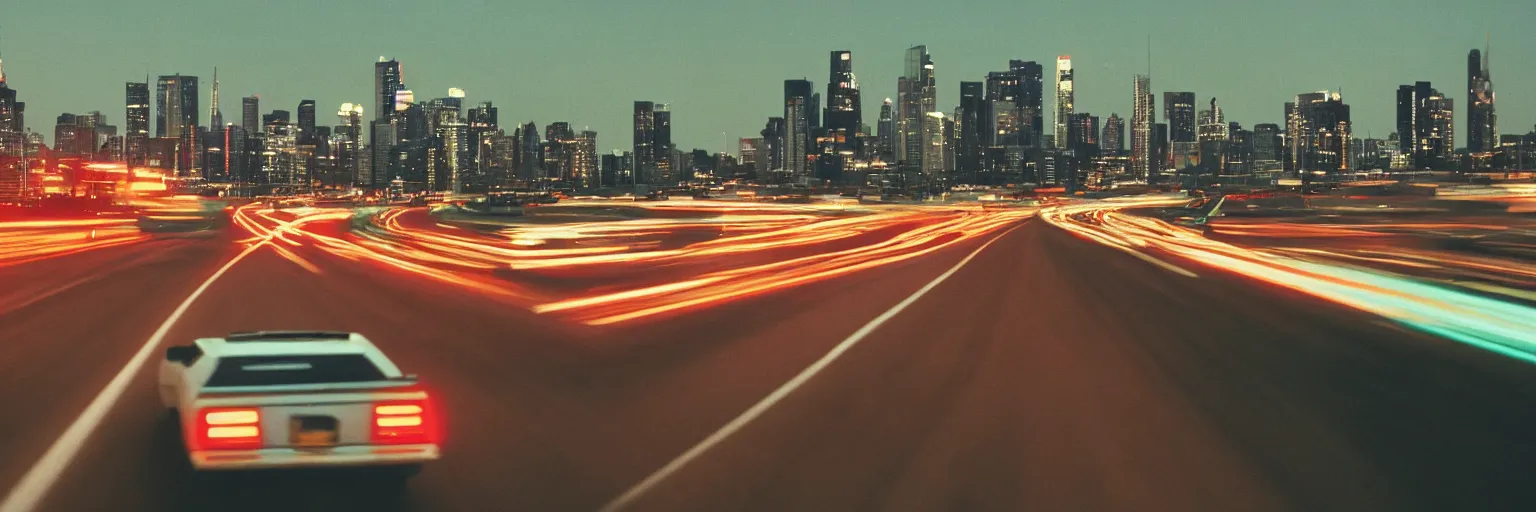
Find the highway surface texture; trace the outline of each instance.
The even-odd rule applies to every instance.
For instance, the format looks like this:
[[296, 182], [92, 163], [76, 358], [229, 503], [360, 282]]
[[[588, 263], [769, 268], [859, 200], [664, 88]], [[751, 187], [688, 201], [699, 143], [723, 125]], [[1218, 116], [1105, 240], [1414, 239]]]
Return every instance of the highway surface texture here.
[[[1408, 321], [1263, 279], [1169, 248], [1125, 248], [1063, 223], [1114, 225], [1089, 209], [1036, 214], [1033, 209], [881, 210], [851, 214], [792, 208], [755, 211], [654, 212], [614, 223], [580, 215], [501, 230], [445, 223], [425, 210], [263, 210], [258, 206], [233, 210], [219, 230], [189, 234], [112, 235], [112, 243], [69, 250], [70, 225], [47, 253], [0, 263], [0, 511], [337, 510], [1536, 510], [1536, 369], [1529, 360], [1444, 336]], [[389, 489], [365, 472], [311, 472], [198, 475], [189, 470], [176, 428], [154, 394], [155, 371], [166, 345], [256, 328], [362, 331], [409, 373], [418, 373], [447, 413], [446, 455], [401, 489]], [[689, 221], [741, 214], [723, 227]]]

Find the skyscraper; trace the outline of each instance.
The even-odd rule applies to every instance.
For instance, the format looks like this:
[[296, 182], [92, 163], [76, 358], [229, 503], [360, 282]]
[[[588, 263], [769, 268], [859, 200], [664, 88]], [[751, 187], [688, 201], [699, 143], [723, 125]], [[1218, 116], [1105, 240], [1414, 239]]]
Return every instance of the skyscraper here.
[[1070, 116], [1074, 113], [1073, 69], [1070, 55], [1064, 55], [1057, 58], [1055, 118], [1055, 139], [1058, 145], [1062, 145], [1068, 138], [1068, 124]]
[[402, 68], [399, 62], [393, 59], [387, 60], [381, 56], [375, 66], [375, 101], [374, 106], [375, 120], [385, 120], [395, 112], [396, 93], [403, 88]]
[[650, 101], [635, 101], [633, 105], [633, 127], [632, 150], [633, 159], [632, 166], [635, 183], [648, 183], [655, 172], [656, 165], [654, 144], [655, 104]]
[[1019, 97], [1016, 101], [1017, 119], [1020, 129], [1020, 145], [1031, 148], [1041, 148], [1043, 137], [1043, 66], [1033, 61], [1010, 60], [1010, 71], [1017, 77]]
[[1217, 99], [1213, 97], [1210, 102], [1210, 109], [1200, 111], [1197, 132], [1197, 138], [1199, 146], [1200, 166], [1205, 173], [1214, 175], [1222, 172], [1226, 165], [1227, 144], [1230, 137], [1230, 128], [1218, 103]]
[[1119, 117], [1117, 113], [1113, 113], [1104, 122], [1102, 134], [1100, 141], [1101, 148], [1104, 154], [1109, 155], [1118, 155], [1124, 151], [1125, 125], [1124, 119]]
[[1169, 134], [1171, 142], [1196, 142], [1197, 136], [1195, 93], [1191, 92], [1164, 92], [1164, 116], [1169, 126]]
[[1400, 149], [1408, 158], [1411, 166], [1418, 170], [1437, 169], [1448, 169], [1454, 163], [1452, 158], [1454, 147], [1453, 101], [1434, 89], [1430, 82], [1421, 81], [1414, 84], [1400, 86], [1397, 95], [1397, 123]]
[[220, 105], [219, 94], [219, 82], [216, 66], [214, 70], [210, 104], [210, 120], [209, 125], [210, 131], [221, 131], [224, 126], [224, 122]]
[[1494, 107], [1494, 92], [1489, 69], [1487, 53], [1481, 53], [1476, 49], [1471, 49], [1468, 56], [1467, 137], [1467, 150], [1472, 153], [1490, 153], [1496, 150], [1499, 138]]
[[877, 125], [877, 134], [879, 145], [877, 153], [884, 162], [893, 163], [896, 134], [896, 127], [892, 99], [886, 98], [882, 104]]
[[1336, 92], [1323, 91], [1314, 93], [1301, 94], [1296, 97], [1291, 130], [1294, 135], [1291, 141], [1292, 159], [1295, 170], [1301, 173], [1303, 181], [1310, 181], [1317, 172], [1331, 177], [1350, 169], [1348, 159], [1352, 134], [1349, 106], [1343, 103], [1340, 94]]
[[785, 170], [784, 161], [786, 157], [785, 127], [787, 122], [781, 117], [770, 117], [766, 123], [764, 128], [760, 133], [763, 139], [763, 144], [759, 151], [759, 179], [767, 181], [774, 178], [770, 174]]
[[146, 164], [148, 153], [150, 98], [149, 87], [147, 82], [127, 82], [125, 98], [126, 110], [126, 117], [124, 139], [124, 148], [125, 160], [132, 166], [141, 166]]
[[805, 175], [808, 169], [807, 157], [810, 141], [810, 120], [812, 85], [810, 81], [802, 79], [793, 79], [784, 81], [785, 157], [784, 168], [792, 173], [793, 177], [798, 178]]
[[247, 135], [261, 132], [259, 101], [259, 96], [254, 95], [242, 98], [242, 113], [241, 126]]
[[1133, 82], [1133, 100], [1131, 172], [1134, 178], [1155, 181], [1154, 176], [1158, 174], [1160, 161], [1153, 158], [1154, 135], [1153, 128], [1156, 123], [1155, 114], [1155, 97], [1150, 88], [1150, 75], [1137, 75]]
[[185, 135], [194, 133], [199, 123], [198, 78], [191, 76], [178, 75], [160, 76], [157, 83], [156, 137], [169, 138], [180, 138]]
[[959, 126], [958, 145], [955, 149], [957, 171], [962, 173], [963, 179], [974, 180], [975, 174], [981, 171], [983, 139], [982, 130], [991, 123], [983, 124], [986, 95], [983, 82], [964, 82], [960, 82], [960, 98], [955, 121]]
[[945, 115], [941, 112], [929, 112], [923, 118], [923, 125], [919, 132], [923, 138], [920, 160], [921, 164], [921, 173], [924, 180], [930, 184], [936, 186], [942, 185], [945, 177], [944, 156], [946, 141], [944, 134]]
[[1280, 127], [1273, 123], [1261, 123], [1255, 125], [1253, 130], [1254, 142], [1253, 159], [1256, 164], [1263, 163], [1276, 163], [1280, 162], [1281, 134]]
[[371, 183], [371, 169], [362, 169], [360, 156], [362, 129], [362, 119], [365, 111], [362, 104], [343, 103], [337, 112], [339, 124], [334, 128], [334, 136], [337, 142], [332, 145], [332, 153], [335, 158], [337, 169], [346, 176], [349, 182], [355, 184]]
[[571, 165], [572, 179], [578, 187], [594, 187], [599, 186], [599, 181], [597, 147], [597, 132], [589, 130], [583, 130], [574, 141], [573, 161]]
[[312, 145], [316, 144], [315, 134], [316, 132], [316, 104], [315, 100], [304, 99], [300, 103], [297, 109], [298, 143]]
[[[923, 172], [925, 147], [931, 138], [923, 133], [924, 127], [933, 123], [926, 118], [937, 110], [935, 72], [933, 61], [925, 46], [919, 45], [906, 50], [903, 75], [898, 78], [898, 102], [895, 121], [897, 130], [896, 145], [896, 156], [903, 170], [909, 172]], [[933, 125], [942, 127], [942, 121]]]
[[675, 146], [672, 141], [672, 118], [669, 104], [659, 103], [655, 105], [652, 149], [654, 153], [653, 159], [655, 170], [655, 175], [651, 177], [653, 184], [675, 184], [679, 164], [674, 157]]
[[843, 131], [848, 141], [854, 141], [862, 123], [861, 104], [859, 87], [853, 71], [851, 51], [831, 51], [829, 79], [827, 86], [827, 95], [824, 120], [824, 125], [829, 132]]

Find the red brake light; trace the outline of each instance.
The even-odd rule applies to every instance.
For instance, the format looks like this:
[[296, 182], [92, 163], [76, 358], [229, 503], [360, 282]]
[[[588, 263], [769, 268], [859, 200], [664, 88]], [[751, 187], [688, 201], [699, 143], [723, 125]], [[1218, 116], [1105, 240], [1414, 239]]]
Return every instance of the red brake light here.
[[437, 433], [433, 413], [428, 402], [424, 400], [381, 402], [374, 405], [371, 431], [371, 440], [373, 444], [388, 445], [415, 444], [428, 444], [436, 441]]
[[194, 448], [200, 450], [224, 450], [257, 449], [262, 448], [262, 434], [260, 424], [260, 410], [255, 408], [203, 408], [197, 412]]

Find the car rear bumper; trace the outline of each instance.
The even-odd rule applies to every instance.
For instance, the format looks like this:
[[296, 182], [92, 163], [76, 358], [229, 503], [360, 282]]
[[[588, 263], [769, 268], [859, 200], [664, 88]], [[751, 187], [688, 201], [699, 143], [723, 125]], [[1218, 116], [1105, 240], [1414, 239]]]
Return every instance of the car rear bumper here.
[[270, 469], [324, 467], [365, 467], [407, 465], [418, 464], [438, 459], [440, 455], [438, 446], [434, 444], [381, 446], [344, 446], [322, 449], [271, 448], [256, 450], [236, 450], [194, 451], [189, 454], [190, 462], [195, 469], [207, 471], [212, 470]]

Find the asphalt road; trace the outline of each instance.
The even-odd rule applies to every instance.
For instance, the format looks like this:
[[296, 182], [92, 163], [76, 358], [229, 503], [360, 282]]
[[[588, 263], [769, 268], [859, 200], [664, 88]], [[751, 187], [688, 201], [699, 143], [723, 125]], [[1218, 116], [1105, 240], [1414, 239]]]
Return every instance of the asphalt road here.
[[[638, 495], [627, 510], [1526, 510], [1536, 508], [1536, 487], [1527, 483], [1536, 465], [1536, 372], [1524, 363], [1400, 328], [1386, 321], [1207, 269], [1189, 279], [1030, 220], [1013, 230], [745, 426]], [[244, 474], [210, 479], [191, 474], [153, 390], [156, 358], [138, 372], [43, 501], [39, 510], [597, 510], [760, 401], [859, 329], [965, 258], [983, 239], [902, 263], [650, 323], [595, 329], [541, 317], [446, 286], [307, 251], [320, 273], [310, 273], [264, 248], [215, 281], [170, 330], [170, 342], [249, 329], [338, 329], [364, 332], [441, 399], [449, 420], [445, 457], [396, 494], [366, 475], [349, 473]], [[209, 238], [64, 257], [2, 275], [31, 289], [81, 282], [0, 317], [0, 406], [0, 489], [15, 483], [191, 291], [238, 249], [228, 238]], [[86, 277], [58, 268], [114, 268]]]

